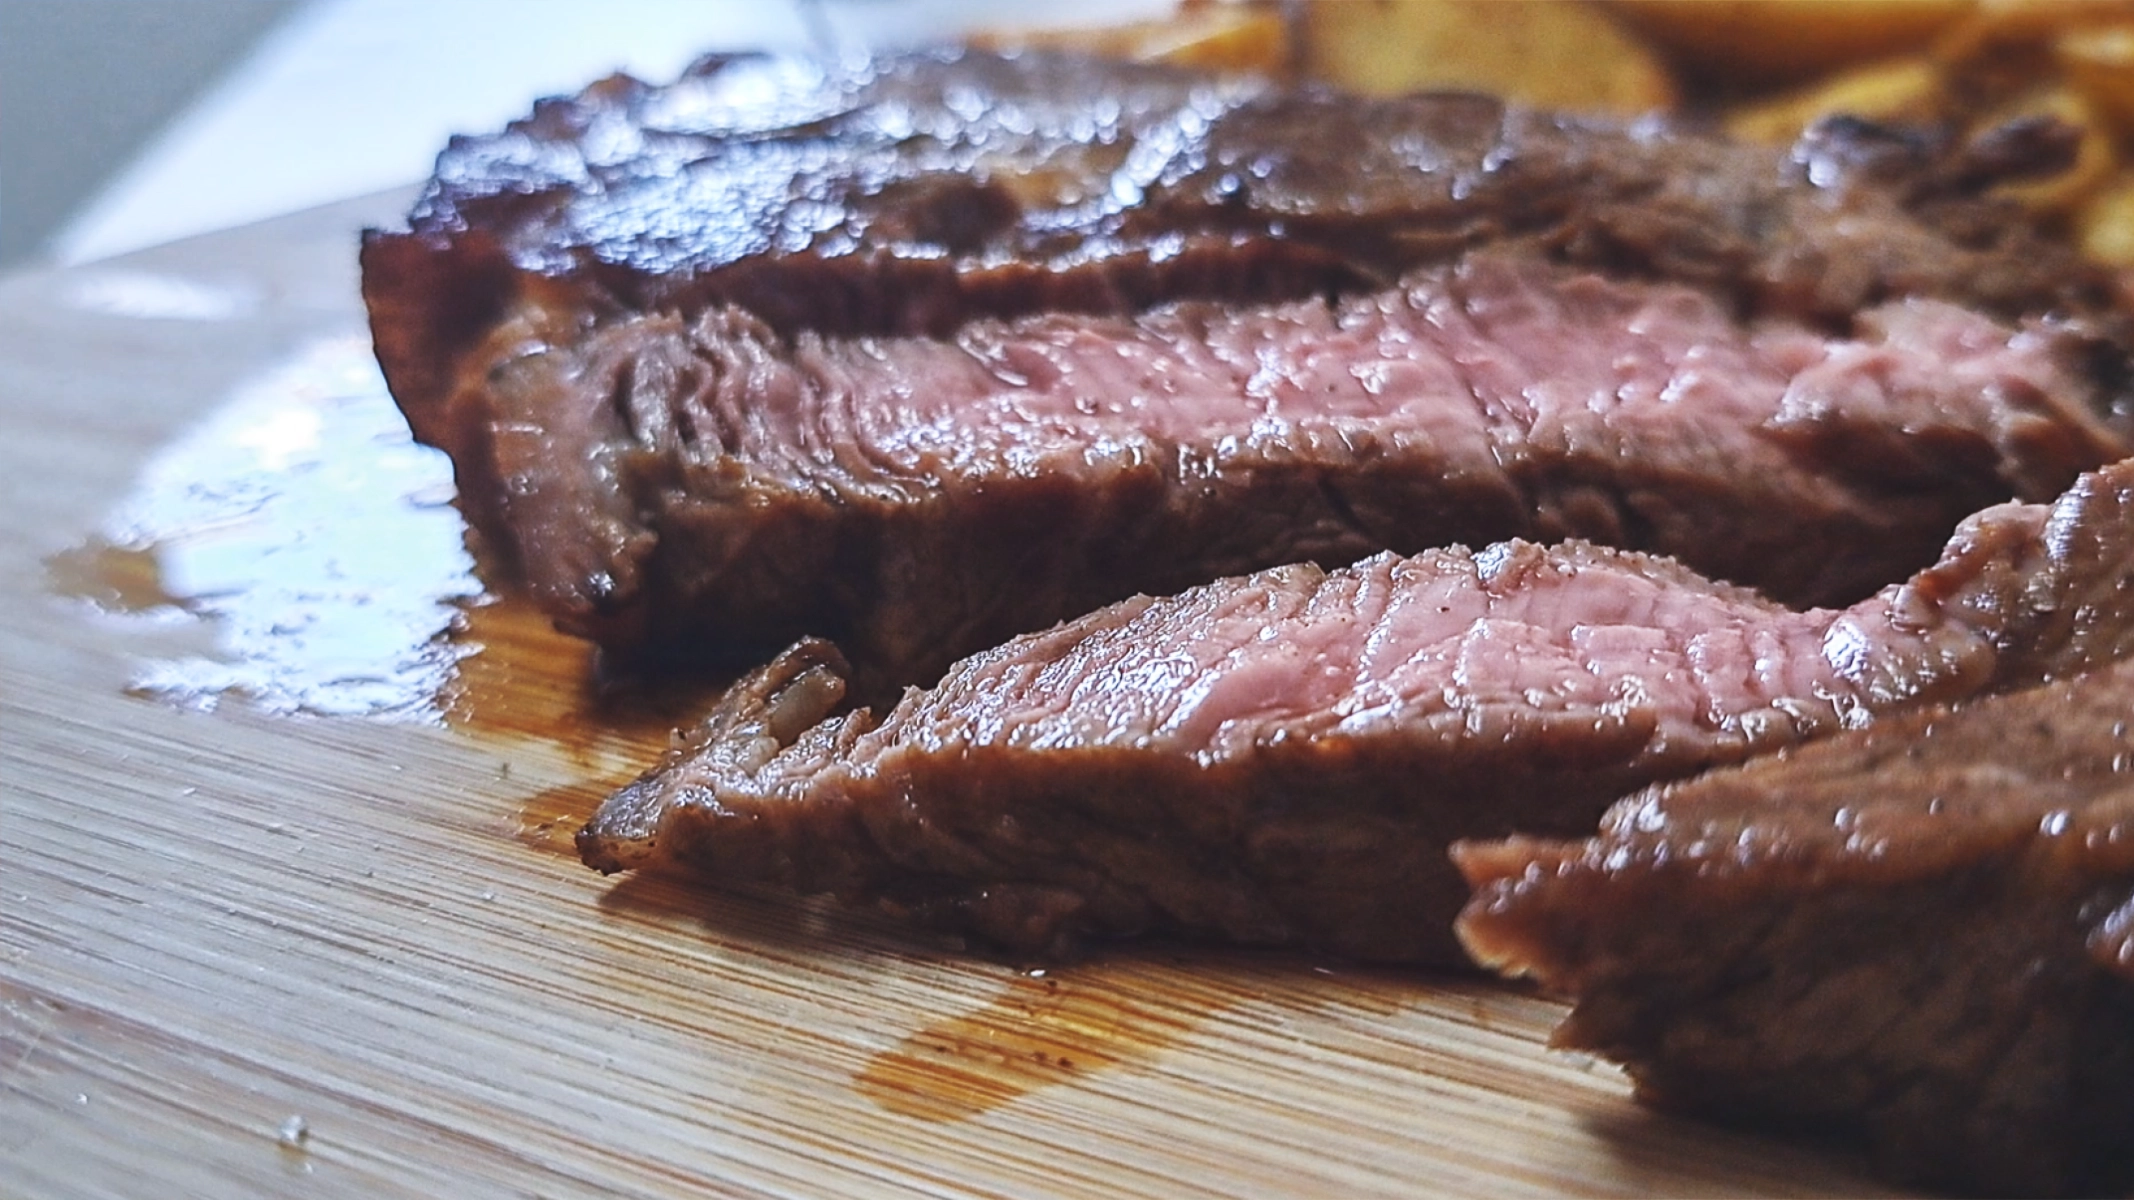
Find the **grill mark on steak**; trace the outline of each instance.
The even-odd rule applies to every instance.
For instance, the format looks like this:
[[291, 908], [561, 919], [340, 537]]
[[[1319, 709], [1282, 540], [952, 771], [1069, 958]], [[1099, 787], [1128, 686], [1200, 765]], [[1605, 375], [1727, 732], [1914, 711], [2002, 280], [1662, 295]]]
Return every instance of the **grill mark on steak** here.
[[[869, 697], [933, 677], [958, 655], [1137, 591], [1162, 592], [1287, 561], [1347, 562], [1380, 549], [1574, 536], [1659, 552], [1802, 604], [1851, 600], [1930, 561], [1958, 519], [2011, 493], [2040, 500], [2127, 447], [2090, 412], [2056, 330], [2010, 328], [1934, 301], [1911, 301], [1862, 314], [1859, 341], [1831, 341], [1784, 320], [1740, 326], [1709, 296], [1682, 286], [1612, 282], [1520, 258], [1483, 254], [1362, 296], [1248, 307], [1186, 301], [1129, 318], [1060, 314], [968, 323], [953, 339], [780, 335], [741, 309], [628, 319], [545, 349], [464, 402], [497, 407], [486, 420], [513, 430], [560, 424], [563, 447], [511, 442], [514, 457], [479, 469], [513, 480], [494, 520], [536, 592], [574, 628], [612, 647], [692, 645], [702, 655], [759, 660], [799, 635], [830, 635], [847, 648]], [[618, 420], [571, 419], [594, 387]], [[592, 606], [579, 598], [589, 566], [612, 583]]]
[[[1677, 497], [1612, 476], [1511, 481], [1538, 510], [1509, 514], [1503, 478], [1429, 494], [1369, 447], [1325, 446], [1334, 487], [1268, 492], [1215, 476], [1194, 485], [1297, 509], [1300, 529], [1273, 535], [1216, 506], [1155, 542], [1105, 549], [1124, 513], [1180, 505], [1184, 480], [1118, 482], [1119, 494], [1086, 495], [1087, 478], [1027, 479], [1003, 463], [989, 490], [1044, 489], [1018, 512], [938, 490], [827, 426], [788, 425], [790, 445], [756, 436], [782, 420], [779, 396], [746, 393], [740, 408], [659, 401], [712, 392], [740, 372], [776, 377], [798, 347], [957, 340], [976, 329], [1078, 314], [1095, 330], [1200, 305], [1264, 314], [1306, 298], [1345, 305], [1490, 246], [1496, 253], [1707, 290], [1718, 314], [1856, 337], [1862, 310], [1911, 298], [1938, 298], [2023, 327], [2050, 325], [2064, 370], [2050, 404], [2119, 412], [2127, 342], [2108, 276], [2033, 232], [1982, 188], [2065, 160], [2065, 138], [2029, 125], [1968, 144], [1836, 121], [1785, 154], [1722, 142], [1653, 120], [1625, 124], [1535, 112], [1471, 94], [1381, 99], [1046, 54], [1006, 57], [940, 50], [855, 63], [738, 55], [704, 60], [666, 89], [612, 78], [488, 137], [454, 139], [404, 231], [366, 234], [363, 284], [381, 364], [418, 437], [451, 453], [470, 522], [562, 624], [623, 654], [751, 659], [807, 631], [845, 643], [869, 690], [930, 677], [955, 655], [1140, 589], [1169, 590], [1299, 553], [1338, 563], [1374, 549], [1579, 533], [1687, 555], [1707, 570], [1767, 585], [1795, 603], [1849, 601], [1923, 563], [1961, 514], [2011, 494], [2040, 499], [2123, 446], [2040, 465], [1950, 463], [1947, 490], [1899, 534], [1871, 528], [1859, 541], [1898, 549], [1872, 569], [1819, 541], [1727, 561], [1732, 532], [1707, 529], [1708, 555], [1682, 542]], [[1802, 461], [1906, 444], [1885, 430], [1840, 437], [1836, 413], [1798, 448]], [[754, 487], [802, 449], [850, 477], [780, 495]], [[712, 443], [774, 447], [770, 464], [702, 460]], [[1007, 597], [927, 621], [912, 616], [937, 598]], [[884, 507], [840, 525], [823, 508], [864, 492]], [[604, 379], [623, 391], [626, 415], [579, 394]], [[862, 420], [877, 401], [859, 390], [830, 418]], [[887, 607], [869, 610], [887, 574], [913, 579]], [[1779, 502], [1765, 526], [1817, 525]], [[1455, 514], [1395, 513], [1391, 493]], [[1039, 561], [1038, 542], [1071, 548], [1066, 558]], [[1779, 560], [1810, 564], [1789, 588]], [[1873, 497], [1900, 513], [1918, 499]]]
[[1601, 1053], [1625, 1064], [1644, 1100], [1691, 1114], [1837, 1132], [1867, 1143], [1884, 1170], [1913, 1183], [1983, 1195], [2122, 1194], [2134, 1177], [2134, 765], [2134, 664], [2118, 664], [2077, 679], [1949, 708], [1937, 706], [1790, 753], [1632, 796], [1609, 810], [1596, 837], [1567, 843], [1524, 838], [1454, 847], [1476, 894], [1459, 921], [1462, 939], [1480, 962], [1571, 997], [1576, 1005], [1551, 1044]]
[[1845, 610], [1792, 611], [1664, 560], [1577, 544], [1381, 556], [1335, 572], [1290, 565], [1156, 599], [1139, 597], [958, 662], [934, 689], [912, 691], [879, 719], [865, 710], [832, 717], [845, 664], [825, 642], [805, 641], [738, 685], [688, 742], [605, 804], [578, 839], [586, 862], [604, 870], [679, 863], [720, 881], [766, 881], [904, 908], [1024, 952], [1057, 953], [1079, 936], [1163, 931], [1401, 961], [1458, 962], [1449, 927], [1467, 893], [1444, 853], [1455, 839], [1578, 832], [1628, 790], [1769, 752], [1922, 703], [2022, 685], [2111, 661], [2134, 642], [2134, 463], [2086, 476], [2053, 506], [2001, 505], [1967, 520], [1934, 568]]

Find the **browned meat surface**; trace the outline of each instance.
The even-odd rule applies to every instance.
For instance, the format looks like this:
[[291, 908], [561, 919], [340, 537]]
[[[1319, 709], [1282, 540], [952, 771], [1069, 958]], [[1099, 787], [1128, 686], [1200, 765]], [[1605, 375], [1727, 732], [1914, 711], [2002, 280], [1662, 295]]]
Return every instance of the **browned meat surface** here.
[[455, 140], [405, 231], [366, 238], [363, 277], [381, 362], [417, 436], [452, 453], [469, 518], [561, 623], [618, 651], [748, 661], [807, 633], [837, 637], [868, 691], [934, 676], [956, 657], [1112, 600], [1296, 560], [1338, 564], [1376, 550], [1576, 536], [1669, 555], [1796, 603], [1846, 603], [1925, 564], [1960, 517], [1999, 498], [2043, 499], [2126, 447], [2095, 415], [2119, 406], [2122, 359], [2102, 277], [1976, 196], [1986, 182], [2057, 161], [2066, 149], [2046, 126], [2020, 126], [1979, 147], [1944, 146], [1858, 125], [1831, 125], [1784, 157], [1647, 122], [1624, 126], [1519, 110], [1473, 95], [1377, 100], [1063, 57], [933, 53], [841, 66], [763, 57], [709, 60], [666, 89], [612, 79], [492, 136]]
[[1934, 295], [2007, 315], [2107, 308], [2105, 279], [1976, 196], [1997, 179], [2064, 165], [2072, 146], [2050, 125], [2015, 126], [1976, 146], [1951, 146], [1854, 123], [1829, 125], [1787, 157], [1687, 133], [1654, 120], [1629, 125], [1523, 110], [1474, 94], [1364, 99], [1327, 90], [1044, 53], [1010, 57], [949, 50], [839, 64], [766, 56], [709, 57], [666, 88], [613, 77], [572, 98], [549, 100], [499, 134], [453, 139], [404, 233], [374, 233], [365, 248], [388, 373], [418, 408], [442, 401], [451, 357], [524, 294], [589, 314], [740, 304], [782, 331], [946, 333], [968, 318], [1051, 310], [1125, 312], [1188, 295], [1242, 301], [1377, 284], [1485, 242], [1522, 238], [1576, 261], [1713, 284], [1754, 310], [1839, 318], [1893, 296]]
[[1585, 830], [1611, 800], [1641, 785], [1743, 760], [1926, 701], [2021, 685], [2117, 658], [2134, 639], [2134, 463], [2085, 477], [2054, 506], [1997, 506], [1965, 522], [1936, 566], [1849, 609], [1793, 612], [1661, 560], [1574, 543], [1380, 556], [1332, 573], [1297, 565], [1217, 582], [1169, 599], [1137, 598], [958, 662], [934, 689], [910, 692], [888, 713], [832, 715], [844, 690], [845, 665], [825, 642], [804, 642], [737, 686], [686, 746], [607, 802], [578, 840], [587, 862], [604, 870], [679, 863], [720, 881], [767, 881], [910, 909], [1022, 951], [1055, 952], [1080, 935], [1166, 931], [1259, 944], [1292, 944], [1374, 959], [1448, 963], [1459, 958], [1449, 927], [1467, 893], [1444, 853], [1454, 839]]
[[1985, 1195], [2108, 1191], [2121, 1195], [2134, 1181], [2134, 695], [2134, 664], [2029, 691], [1915, 713], [1784, 755], [1634, 796], [1609, 811], [1597, 838], [1566, 843], [1525, 839], [1458, 847], [1457, 859], [1478, 890], [1459, 927], [1477, 960], [1574, 998], [1576, 1009], [1552, 1040], [1624, 1062], [1646, 1100], [1690, 1113], [1836, 1131], [1861, 1139], [1901, 1179]]

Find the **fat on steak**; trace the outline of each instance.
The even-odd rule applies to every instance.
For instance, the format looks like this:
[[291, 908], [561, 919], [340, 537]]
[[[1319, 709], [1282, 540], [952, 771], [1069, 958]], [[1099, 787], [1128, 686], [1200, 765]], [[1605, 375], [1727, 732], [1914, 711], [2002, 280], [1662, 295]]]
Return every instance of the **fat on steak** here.
[[934, 677], [955, 658], [1109, 601], [1301, 559], [1336, 566], [1376, 550], [1575, 536], [1665, 554], [1797, 604], [1849, 602], [1926, 564], [1960, 517], [1998, 499], [2047, 499], [2082, 471], [2123, 454], [2124, 342], [2108, 279], [1980, 196], [1987, 184], [2063, 161], [2067, 147], [2050, 126], [2026, 123], [1966, 146], [1839, 121], [1779, 154], [1648, 121], [1621, 124], [1526, 110], [1467, 94], [1373, 100], [1159, 67], [944, 51], [847, 63], [755, 56], [708, 59], [668, 88], [612, 78], [490, 136], [455, 139], [404, 230], [366, 235], [363, 282], [381, 365], [417, 436], [453, 455], [463, 508], [498, 558], [562, 624], [628, 659], [755, 661], [807, 633], [837, 639], [869, 696]]
[[586, 862], [605, 871], [667, 863], [725, 882], [767, 882], [892, 906], [1021, 952], [1060, 953], [1079, 937], [1161, 932], [1435, 965], [1461, 962], [1451, 925], [1468, 893], [1446, 850], [1455, 840], [1584, 833], [1611, 801], [1644, 785], [1746, 760], [1926, 703], [2016, 687], [2116, 660], [2134, 640], [2134, 462], [2084, 476], [2054, 505], [1997, 505], [1964, 522], [1934, 566], [1849, 608], [1796, 612], [1653, 557], [1576, 543], [1381, 555], [1333, 572], [1299, 564], [1220, 581], [1165, 599], [1138, 597], [957, 662], [935, 688], [910, 691], [889, 711], [837, 713], [848, 668], [828, 643], [806, 640], [736, 686], [703, 725], [656, 768], [609, 799], [578, 838]]

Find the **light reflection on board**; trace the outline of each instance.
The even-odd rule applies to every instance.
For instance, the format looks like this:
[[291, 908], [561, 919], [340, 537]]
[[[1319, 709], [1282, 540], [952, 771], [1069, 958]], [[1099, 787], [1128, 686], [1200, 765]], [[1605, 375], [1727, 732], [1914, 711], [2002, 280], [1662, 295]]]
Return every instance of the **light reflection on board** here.
[[54, 587], [91, 604], [135, 653], [134, 691], [202, 709], [236, 695], [269, 712], [441, 721], [449, 704], [455, 665], [475, 648], [448, 636], [482, 592], [452, 497], [451, 465], [441, 453], [416, 445], [387, 392], [365, 338], [353, 335], [320, 340], [243, 389], [198, 426], [150, 460], [97, 539], [50, 561]]

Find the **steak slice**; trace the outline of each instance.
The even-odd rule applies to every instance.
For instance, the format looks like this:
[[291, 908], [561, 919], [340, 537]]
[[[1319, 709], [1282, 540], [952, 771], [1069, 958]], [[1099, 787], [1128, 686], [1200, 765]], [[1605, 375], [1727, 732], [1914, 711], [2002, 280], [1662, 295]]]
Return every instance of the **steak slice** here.
[[948, 49], [840, 63], [760, 55], [708, 56], [666, 88], [614, 76], [573, 97], [547, 100], [498, 135], [453, 138], [403, 232], [371, 232], [364, 242], [365, 286], [388, 379], [419, 419], [446, 398], [458, 357], [521, 300], [582, 315], [740, 305], [781, 331], [945, 333], [969, 318], [1054, 310], [1124, 312], [1187, 296], [1244, 301], [1374, 285], [1486, 242], [1520, 237], [1578, 261], [1713, 284], [1755, 309], [1842, 319], [1889, 296], [1932, 295], [2006, 315], [2109, 310], [2110, 280], [1979, 194], [1998, 180], [2065, 167], [2074, 149], [2065, 129], [2031, 121], [1963, 146], [1847, 121], [1827, 125], [1785, 157], [1648, 121], [1629, 124], [1521, 109], [1484, 96], [1448, 93], [1370, 100], [1325, 89], [1037, 51], [1011, 56]]
[[757, 663], [804, 634], [831, 636], [853, 658], [870, 699], [936, 676], [958, 657], [1137, 592], [1160, 593], [1295, 560], [1341, 565], [1379, 550], [1575, 537], [1661, 553], [1796, 603], [1849, 602], [1930, 562], [1959, 519], [2010, 494], [2041, 501], [2128, 448], [2091, 410], [2098, 397], [2063, 333], [2035, 324], [2016, 330], [1939, 301], [1907, 300], [1866, 311], [1842, 340], [1776, 318], [1745, 327], [1708, 295], [1680, 285], [1618, 281], [1491, 252], [1354, 297], [1245, 306], [1187, 300], [1131, 317], [1057, 313], [968, 323], [952, 337], [780, 335], [740, 308], [626, 318], [501, 365], [484, 379], [485, 442], [457, 449], [463, 500], [518, 557], [533, 591], [577, 629], [612, 647], [689, 645], [701, 657]]
[[1576, 1007], [1551, 1041], [1623, 1061], [1646, 1101], [1686, 1112], [1840, 1131], [1866, 1142], [1885, 1169], [1908, 1181], [1991, 1196], [2065, 1192], [2122, 1195], [2134, 1180], [2134, 750], [2134, 664], [2027, 691], [1917, 712], [1787, 754], [1630, 797], [1607, 813], [1598, 838], [1564, 843], [1523, 839], [1456, 846], [1455, 855], [1477, 891], [1458, 928], [1477, 960], [1574, 998]]
[[[1574, 535], [1668, 554], [1796, 603], [1846, 603], [1925, 564], [1962, 514], [2011, 496], [2042, 500], [2125, 447], [2079, 410], [2117, 407], [2125, 358], [2108, 279], [1978, 194], [1990, 182], [2063, 162], [2067, 146], [2049, 126], [2019, 125], [1971, 147], [1836, 123], [1781, 157], [1666, 126], [1580, 120], [1452, 94], [1385, 100], [1069, 57], [938, 52], [842, 64], [753, 56], [705, 60], [670, 88], [613, 78], [489, 137], [455, 139], [405, 231], [366, 235], [363, 280], [381, 365], [417, 436], [452, 454], [469, 520], [561, 624], [623, 654], [753, 661], [805, 633], [836, 637], [860, 669], [862, 690], [931, 678], [956, 657], [1101, 603], [1309, 556], [1332, 565], [1381, 549]], [[1446, 266], [1483, 247], [1562, 269], [1554, 276]], [[1346, 365], [1317, 344], [1345, 338]]]
[[1383, 555], [1331, 573], [1303, 564], [1220, 581], [1168, 599], [1136, 598], [958, 662], [934, 689], [913, 691], [878, 720], [866, 710], [835, 717], [846, 668], [827, 643], [805, 641], [735, 687], [702, 727], [655, 769], [610, 798], [578, 838], [585, 861], [605, 872], [656, 863], [686, 865], [717, 881], [765, 881], [908, 909], [1022, 952], [1059, 953], [1077, 936], [1164, 932], [1329, 951], [1370, 959], [1448, 964], [1461, 960], [1450, 926], [1467, 893], [1444, 851], [1456, 839], [1587, 830], [1609, 802], [1640, 786], [1777, 750], [1914, 704], [2020, 685], [2117, 657], [2134, 638], [2134, 462], [2085, 477], [2054, 506], [2002, 505], [1967, 520], [1935, 566], [1849, 609], [1794, 612], [1655, 558], [1577, 543]]

